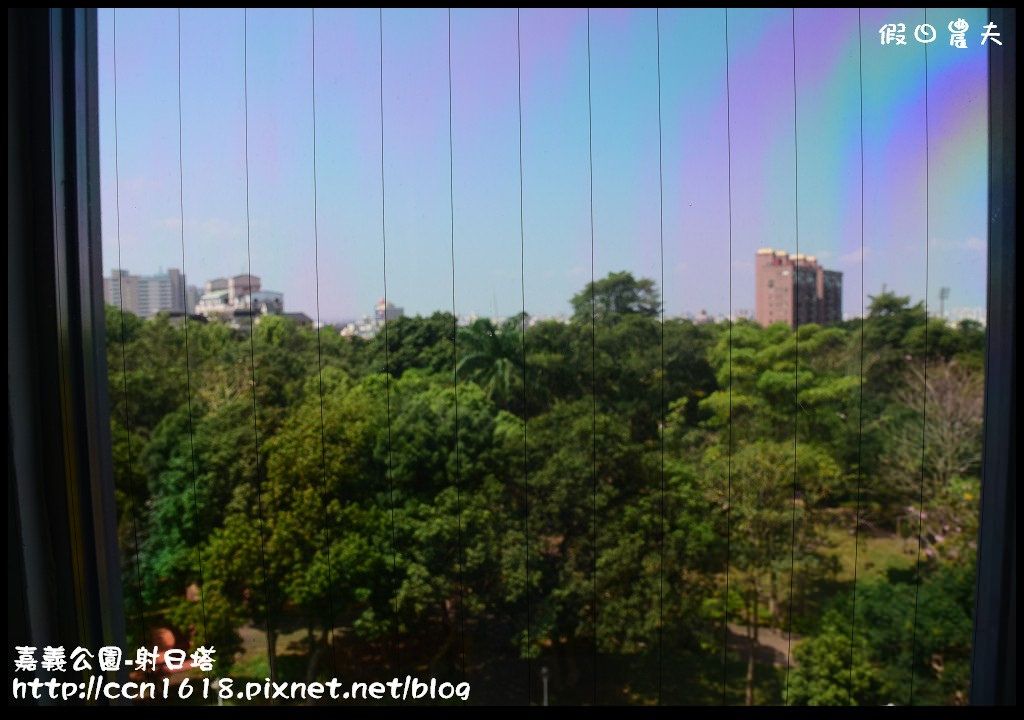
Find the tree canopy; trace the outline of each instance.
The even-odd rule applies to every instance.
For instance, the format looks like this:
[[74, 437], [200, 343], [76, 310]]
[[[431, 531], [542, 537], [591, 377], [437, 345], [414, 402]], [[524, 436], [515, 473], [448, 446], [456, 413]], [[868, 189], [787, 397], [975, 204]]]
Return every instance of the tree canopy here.
[[762, 327], [748, 321], [705, 323], [661, 316], [661, 295], [654, 281], [618, 271], [589, 284], [572, 298], [573, 319], [533, 323], [525, 316], [458, 326], [450, 313], [399, 318], [368, 342], [266, 316], [249, 333], [190, 320], [186, 331], [163, 316], [142, 320], [107, 307], [112, 437], [128, 625], [134, 643], [140, 628], [171, 627], [184, 644], [216, 643], [221, 672], [245, 660], [243, 636], [266, 634], [278, 677], [381, 678], [385, 669], [470, 677], [482, 703], [523, 696], [528, 667], [549, 666], [554, 702], [599, 702], [657, 702], [660, 687], [685, 702], [783, 702], [786, 663], [769, 652], [772, 634], [794, 633], [789, 703], [962, 702], [966, 689], [980, 454], [983, 329], [973, 324], [947, 325], [893, 292], [873, 295], [861, 335], [861, 323]]

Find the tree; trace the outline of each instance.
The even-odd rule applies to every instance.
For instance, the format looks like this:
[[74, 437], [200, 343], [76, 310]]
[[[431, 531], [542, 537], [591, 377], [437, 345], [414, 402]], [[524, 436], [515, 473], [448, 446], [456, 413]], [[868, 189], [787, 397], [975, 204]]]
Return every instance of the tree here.
[[235, 661], [235, 656], [242, 648], [241, 638], [237, 629], [246, 619], [239, 605], [224, 595], [221, 582], [214, 579], [201, 586], [200, 593], [185, 591], [172, 597], [167, 612], [167, 617], [173, 627], [186, 634], [189, 648], [193, 649], [200, 646], [214, 647], [216, 651], [216, 674], [222, 677], [228, 674]]
[[[964, 479], [975, 480], [980, 472], [983, 411], [983, 384], [980, 375], [953, 362], [936, 361], [925, 367], [912, 365], [905, 371], [901, 385], [893, 394], [895, 410], [888, 419], [890, 446], [883, 459], [885, 484], [873, 493], [894, 509], [919, 504], [923, 481], [926, 503], [933, 504], [933, 498], [946, 497], [943, 508], [959, 508], [960, 512], [951, 513], [940, 511], [929, 520], [932, 527], [923, 535], [929, 546], [944, 537], [976, 528], [976, 511], [972, 502], [965, 506], [959, 501], [950, 506], [948, 492], [953, 484]], [[973, 494], [969, 484], [955, 494]], [[921, 508], [911, 508], [910, 514], [916, 516]]]
[[523, 355], [522, 327], [526, 317], [509, 318], [497, 328], [488, 318], [477, 319], [470, 327], [459, 329], [457, 351], [458, 357], [457, 374], [459, 378], [475, 382], [500, 408], [521, 407], [521, 399]]
[[862, 634], [851, 635], [848, 619], [836, 613], [831, 613], [824, 618], [821, 633], [799, 643], [794, 650], [795, 666], [792, 671], [788, 699], [794, 705], [829, 706], [878, 704], [880, 698], [878, 692], [881, 682], [880, 671], [870, 662], [868, 645]]
[[395, 377], [401, 377], [406, 370], [414, 368], [424, 369], [434, 373], [446, 373], [450, 376], [454, 369], [453, 338], [455, 331], [455, 319], [450, 312], [436, 312], [428, 317], [402, 317], [387, 321], [386, 326], [378, 331], [367, 349], [368, 364], [366, 371], [371, 372], [388, 372]]
[[[982, 378], [977, 374], [959, 366], [954, 362], [939, 362], [923, 367], [914, 364], [909, 368], [905, 381], [895, 395], [896, 401], [909, 410], [925, 409], [925, 470], [930, 479], [939, 486], [945, 486], [952, 478], [976, 474], [980, 469], [981, 456], [980, 447], [984, 403]], [[908, 449], [904, 444], [899, 450], [905, 454]]]
[[[984, 330], [975, 324], [946, 325], [892, 292], [876, 296], [864, 324], [865, 377], [861, 396], [861, 323], [764, 327], [749, 321], [698, 324], [662, 318], [654, 281], [615, 272], [575, 294], [573, 322], [480, 321], [459, 329], [450, 313], [393, 320], [372, 340], [347, 339], [326, 327], [314, 332], [275, 317], [262, 317], [251, 335], [224, 325], [189, 322], [187, 365], [183, 330], [163, 317], [141, 319], [108, 307], [111, 423], [126, 601], [133, 615], [173, 628], [191, 643], [215, 643], [222, 659], [239, 647], [239, 626], [267, 627], [274, 656], [303, 649], [306, 680], [321, 674], [329, 650], [352, 677], [367, 675], [397, 649], [403, 662], [444, 674], [465, 667], [483, 682], [530, 657], [551, 667], [558, 700], [590, 701], [594, 688], [581, 677], [595, 644], [611, 666], [629, 669], [600, 699], [654, 700], [653, 665], [662, 658], [686, 678], [667, 681], [665, 698], [718, 701], [723, 618], [746, 634], [746, 699], [774, 697], [776, 673], [753, 675], [759, 627], [800, 628], [789, 700], [804, 703], [844, 703], [850, 690], [849, 595], [822, 571], [830, 525], [851, 517], [854, 497], [862, 499], [862, 524], [909, 512], [924, 523], [916, 640], [912, 613], [916, 579], [892, 572], [882, 580], [859, 576], [852, 691], [855, 703], [900, 702], [913, 672], [916, 702], [960, 702], [966, 686], [977, 504]], [[306, 642], [278, 649], [274, 638], [295, 625], [306, 628]], [[925, 406], [925, 507], [919, 507], [923, 402]], [[302, 667], [282, 656], [278, 677], [302, 680]], [[731, 595], [721, 603], [726, 567]]]
[[812, 446], [806, 446], [794, 457], [792, 443], [762, 442], [742, 444], [728, 457], [721, 446], [714, 446], [707, 452], [705, 482], [709, 498], [727, 514], [732, 566], [736, 574], [736, 585], [742, 595], [748, 646], [748, 662], [746, 682], [746, 703], [753, 704], [755, 654], [759, 643], [760, 603], [766, 594], [771, 615], [779, 622], [779, 576], [789, 570], [793, 553], [806, 557], [808, 544], [814, 536], [817, 506], [839, 474], [838, 468], [828, 455]]
[[907, 335], [916, 327], [925, 325], [926, 318], [922, 302], [911, 306], [909, 296], [898, 296], [890, 292], [884, 292], [876, 296], [870, 296], [869, 312], [864, 324], [865, 380], [868, 397], [874, 401], [884, 398], [897, 387], [908, 355]]
[[936, 568], [923, 574], [918, 588], [915, 578], [890, 577], [862, 584], [857, 591], [857, 632], [863, 635], [868, 648], [868, 658], [880, 672], [879, 704], [966, 704], [970, 673], [970, 653], [974, 599], [974, 569], [972, 564]]
[[[265, 444], [267, 475], [265, 494], [267, 524], [266, 553], [282, 547], [295, 558], [276, 579], [282, 601], [302, 608], [308, 620], [309, 647], [324, 649], [339, 616], [353, 618], [353, 625], [362, 636], [376, 639], [392, 628], [392, 615], [388, 610], [394, 584], [389, 572], [391, 565], [390, 507], [382, 501], [384, 466], [374, 455], [380, 433], [386, 428], [385, 379], [373, 375], [355, 383], [341, 370], [325, 368], [321, 378], [310, 378], [305, 387], [305, 402], [294, 409], [281, 432]], [[306, 675], [312, 675], [320, 651], [312, 651]], [[313, 640], [316, 627], [323, 628], [319, 645]]]
[[647, 317], [657, 317], [661, 307], [660, 295], [653, 280], [645, 278], [637, 280], [627, 271], [609, 273], [605, 278], [587, 284], [583, 291], [572, 297], [573, 317], [574, 322], [589, 323], [595, 317], [597, 323], [614, 324], [627, 315], [636, 314]]
[[664, 365], [665, 399], [669, 401], [680, 399], [684, 401], [683, 418], [687, 426], [694, 427], [707, 416], [701, 411], [700, 402], [718, 388], [714, 370], [708, 359], [709, 351], [715, 339], [714, 330], [708, 326], [694, 324], [690, 321], [677, 318], [666, 318], [663, 329], [665, 349]]
[[557, 401], [568, 402], [582, 397], [584, 393], [583, 381], [580, 370], [584, 361], [579, 329], [555, 320], [540, 321], [528, 329], [525, 338], [527, 356], [525, 369], [526, 387], [524, 417], [531, 417], [551, 409]]

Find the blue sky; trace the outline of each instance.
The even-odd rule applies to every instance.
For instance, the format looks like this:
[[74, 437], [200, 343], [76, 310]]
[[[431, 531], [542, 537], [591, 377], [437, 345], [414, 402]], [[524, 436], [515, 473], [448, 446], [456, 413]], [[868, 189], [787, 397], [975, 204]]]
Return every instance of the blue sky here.
[[[520, 246], [520, 172], [516, 10], [451, 11], [452, 151], [449, 155], [448, 12], [443, 9], [383, 12], [383, 174], [388, 298], [415, 314], [453, 307], [461, 314], [510, 315], [522, 307], [539, 314], [568, 313], [570, 299], [591, 277], [619, 269], [663, 281], [667, 314], [753, 309], [753, 257], [765, 245], [810, 254], [844, 273], [844, 312], [857, 315], [864, 296], [886, 287], [922, 300], [927, 282], [930, 308], [937, 308], [939, 287], [952, 289], [947, 306], [984, 306], [987, 235], [987, 49], [980, 46], [983, 10], [930, 9], [939, 39], [928, 47], [928, 83], [925, 87], [925, 47], [913, 39], [913, 27], [925, 21], [923, 9], [864, 9], [859, 34], [857, 9], [796, 10], [757, 10], [729, 10], [729, 94], [726, 90], [725, 10], [665, 10], [660, 13], [661, 162], [659, 187], [659, 28], [654, 10], [591, 10], [588, 113], [588, 31], [586, 10], [522, 10], [521, 19], [523, 234]], [[334, 321], [368, 314], [384, 291], [381, 161], [381, 40], [377, 9], [315, 11], [316, 191], [314, 196], [314, 22], [308, 10], [220, 10], [182, 9], [180, 37], [176, 9], [116, 11], [116, 133], [113, 10], [100, 10], [101, 169], [105, 271], [119, 265], [141, 275], [183, 265], [190, 282], [253, 270], [268, 288], [284, 292], [286, 308]], [[907, 23], [907, 46], [882, 46], [877, 30], [886, 22]], [[970, 23], [967, 49], [951, 48], [945, 24], [960, 16]], [[864, 288], [861, 284], [861, 161], [864, 167]], [[591, 140], [593, 156], [593, 255], [591, 241]]]

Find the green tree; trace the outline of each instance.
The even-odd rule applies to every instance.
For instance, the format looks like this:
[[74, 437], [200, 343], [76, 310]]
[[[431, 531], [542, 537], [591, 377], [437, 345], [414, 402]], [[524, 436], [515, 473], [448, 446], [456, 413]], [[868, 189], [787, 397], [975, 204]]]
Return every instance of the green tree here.
[[614, 324], [627, 315], [636, 314], [647, 317], [657, 317], [661, 307], [660, 295], [653, 280], [643, 278], [637, 281], [630, 272], [622, 271], [609, 273], [606, 277], [590, 283], [579, 293], [572, 298], [573, 316], [574, 321], [589, 323], [595, 317], [597, 323]]
[[849, 619], [833, 612], [824, 618], [822, 632], [799, 643], [794, 650], [795, 667], [791, 671], [788, 701], [794, 705], [829, 706], [878, 704], [880, 697], [878, 693], [881, 682], [881, 673], [869, 660], [867, 643], [862, 635], [857, 634], [851, 639]]
[[[111, 431], [129, 627], [166, 625], [190, 643], [215, 643], [224, 669], [244, 623], [267, 629], [274, 658], [295, 651], [276, 646], [282, 628], [306, 625], [305, 679], [321, 674], [329, 652], [353, 677], [394, 656], [442, 675], [465, 668], [481, 685], [529, 657], [551, 666], [558, 700], [591, 700], [593, 689], [581, 678], [597, 643], [600, 668], [624, 668], [621, 683], [601, 674], [602, 700], [654, 700], [653, 666], [663, 658], [685, 678], [665, 678], [666, 699], [719, 701], [724, 573], [729, 567], [729, 626], [747, 635], [746, 699], [776, 697], [775, 672], [753, 673], [760, 626], [800, 628], [789, 699], [805, 704], [844, 704], [850, 689], [849, 597], [838, 570], [826, 572], [828, 543], [860, 498], [861, 537], [909, 513], [916, 521], [922, 471], [926, 482], [919, 612], [913, 615], [917, 578], [893, 571], [883, 579], [859, 576], [852, 691], [855, 703], [902, 703], [913, 672], [916, 702], [962, 702], [966, 690], [977, 512], [984, 329], [975, 324], [946, 325], [903, 296], [880, 293], [862, 323], [764, 327], [748, 321], [699, 324], [660, 316], [661, 302], [654, 281], [613, 272], [574, 295], [572, 322], [479, 321], [458, 330], [450, 313], [393, 320], [371, 341], [341, 337], [334, 329], [305, 329], [278, 317], [262, 317], [252, 331], [190, 320], [186, 329], [164, 316], [142, 319], [107, 308]], [[302, 666], [282, 656], [278, 676], [302, 680]], [[922, 467], [922, 402], [927, 408]]]
[[705, 479], [708, 497], [727, 514], [731, 547], [730, 555], [736, 586], [743, 599], [743, 619], [748, 647], [747, 651], [746, 702], [753, 705], [755, 653], [759, 644], [758, 630], [761, 623], [761, 604], [765, 599], [774, 624], [781, 625], [780, 600], [780, 577], [789, 572], [793, 556], [808, 557], [810, 545], [815, 538], [818, 506], [839, 474], [838, 468], [827, 454], [812, 446], [805, 446], [794, 458], [793, 445], [789, 443], [755, 442], [738, 446], [730, 457], [720, 445], [710, 448], [707, 455]]
[[522, 326], [525, 321], [525, 316], [508, 319], [497, 328], [489, 319], [480, 318], [468, 327], [460, 329], [458, 335], [458, 364], [457, 369], [459, 380], [473, 380], [500, 408], [521, 408], [523, 353]]
[[[891, 577], [858, 586], [857, 604], [858, 614], [856, 629], [866, 640], [870, 660], [881, 671], [880, 703], [931, 705], [942, 704], [965, 704], [969, 685], [974, 589], [973, 564], [940, 566], [924, 574], [917, 589], [914, 578]], [[908, 692], [913, 686], [913, 696]]]
[[453, 338], [455, 331], [455, 319], [450, 312], [436, 312], [426, 318], [405, 316], [386, 322], [386, 330], [382, 327], [370, 342], [366, 355], [368, 359], [367, 372], [388, 372], [395, 377], [401, 377], [408, 369], [417, 368], [431, 372], [451, 375], [454, 371]]

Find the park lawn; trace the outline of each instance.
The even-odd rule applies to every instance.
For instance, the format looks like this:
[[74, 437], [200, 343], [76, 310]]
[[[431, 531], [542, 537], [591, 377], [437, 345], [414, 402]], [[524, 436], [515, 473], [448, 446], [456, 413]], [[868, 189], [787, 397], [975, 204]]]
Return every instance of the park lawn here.
[[[858, 539], [860, 547], [856, 557], [858, 567], [856, 573], [858, 581], [869, 578], [884, 577], [889, 570], [902, 570], [915, 566], [917, 545], [915, 538], [903, 539], [896, 534], [868, 535], [861, 533]], [[827, 553], [839, 556], [840, 568], [836, 579], [841, 582], [852, 582], [854, 578], [855, 538], [847, 529], [831, 528], [826, 533], [830, 547]]]

